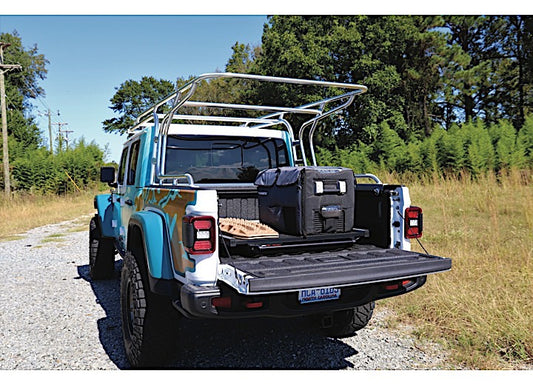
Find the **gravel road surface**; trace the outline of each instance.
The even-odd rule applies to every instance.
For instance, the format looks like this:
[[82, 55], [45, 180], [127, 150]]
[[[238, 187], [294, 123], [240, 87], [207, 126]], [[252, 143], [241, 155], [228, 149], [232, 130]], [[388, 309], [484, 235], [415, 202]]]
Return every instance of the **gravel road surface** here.
[[[129, 369], [122, 344], [119, 305], [119, 277], [122, 261], [118, 257], [115, 263], [116, 277], [111, 280], [92, 282], [88, 274], [88, 224], [90, 215], [79, 219], [34, 229], [13, 240], [0, 242], [0, 369]], [[354, 337], [339, 339], [328, 338], [319, 334], [303, 319], [281, 320], [277, 319], [206, 321], [184, 320], [179, 354], [169, 368], [296, 369], [436, 369], [447, 368], [445, 352], [435, 345], [421, 344], [409, 336], [406, 330], [391, 330], [386, 328], [387, 313], [378, 302], [372, 322]]]

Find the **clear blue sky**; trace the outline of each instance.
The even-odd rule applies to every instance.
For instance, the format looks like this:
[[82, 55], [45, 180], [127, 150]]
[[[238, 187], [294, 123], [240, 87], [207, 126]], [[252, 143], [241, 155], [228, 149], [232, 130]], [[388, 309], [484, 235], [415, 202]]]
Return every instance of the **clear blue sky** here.
[[[48, 106], [53, 112], [52, 122], [67, 122], [66, 128], [73, 131], [69, 136], [70, 140], [83, 137], [89, 141], [93, 140], [102, 147], [109, 143], [110, 155], [108, 159], [118, 161], [124, 137], [114, 134], [105, 134], [102, 129], [102, 121], [115, 116], [109, 106], [116, 87], [128, 79], [140, 80], [143, 75], [173, 81], [178, 77], [185, 77], [218, 70], [223, 71], [232, 52], [231, 47], [236, 42], [259, 46], [266, 16], [248, 16], [244, 15], [230, 16], [135, 16], [70, 16], [66, 15], [52, 16], [4, 16], [0, 16], [0, 32], [12, 33], [15, 29], [19, 34], [24, 48], [37, 44], [39, 50], [49, 61], [47, 78], [39, 84], [46, 91], [46, 96], [32, 102], [36, 107], [34, 113], [45, 112]], [[44, 139], [48, 140], [48, 117], [36, 116]], [[57, 132], [57, 125], [53, 125], [54, 137]]]

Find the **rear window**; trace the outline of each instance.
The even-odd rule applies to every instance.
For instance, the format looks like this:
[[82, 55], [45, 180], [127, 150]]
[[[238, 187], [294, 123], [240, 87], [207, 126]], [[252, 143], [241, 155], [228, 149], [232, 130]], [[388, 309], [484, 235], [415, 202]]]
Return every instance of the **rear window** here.
[[270, 138], [233, 137], [221, 136], [217, 137], [194, 135], [169, 135], [167, 142], [166, 157], [166, 175], [175, 175], [188, 173], [192, 175], [195, 182], [201, 183], [254, 182], [259, 171], [270, 168], [288, 166], [287, 148], [283, 140]]

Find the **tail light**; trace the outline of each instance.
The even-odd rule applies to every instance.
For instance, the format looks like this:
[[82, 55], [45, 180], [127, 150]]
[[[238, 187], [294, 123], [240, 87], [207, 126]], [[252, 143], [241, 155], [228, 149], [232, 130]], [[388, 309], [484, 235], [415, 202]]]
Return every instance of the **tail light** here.
[[184, 247], [189, 254], [206, 254], [213, 253], [216, 249], [216, 223], [214, 218], [209, 216], [185, 216], [183, 219], [183, 225], [182, 229], [183, 235], [182, 239]]
[[423, 225], [423, 219], [422, 208], [412, 206], [407, 208], [406, 207], [404, 219], [405, 227], [405, 237], [409, 239], [419, 238], [422, 237]]

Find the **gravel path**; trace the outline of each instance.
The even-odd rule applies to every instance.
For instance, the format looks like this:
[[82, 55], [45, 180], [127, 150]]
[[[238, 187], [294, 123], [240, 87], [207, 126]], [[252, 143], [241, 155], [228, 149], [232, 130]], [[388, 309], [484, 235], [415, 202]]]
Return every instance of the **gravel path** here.
[[[49, 225], [29, 231], [17, 239], [0, 243], [0, 369], [124, 369], [129, 367], [122, 346], [119, 306], [119, 272], [123, 262], [117, 258], [115, 279], [93, 283], [88, 276], [88, 224], [90, 216], [78, 220]], [[438, 369], [447, 368], [445, 352], [433, 345], [422, 346], [404, 332], [385, 328], [387, 313], [378, 303], [373, 318], [369, 325], [351, 338], [335, 339], [322, 336], [312, 329], [305, 320], [298, 319], [282, 320], [278, 319], [203, 321], [184, 320], [183, 326], [186, 331], [181, 338], [180, 354], [170, 368], [191, 368], [364, 369]]]

